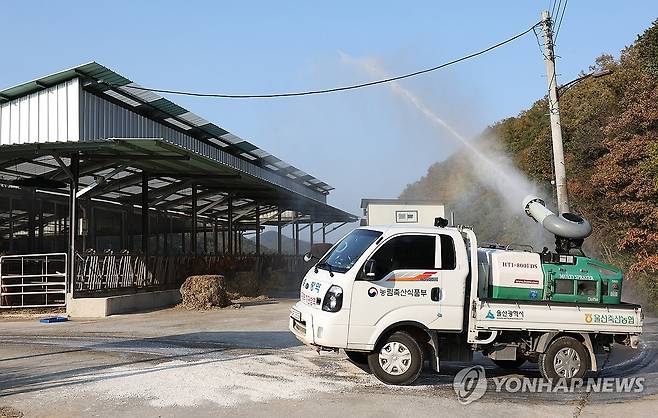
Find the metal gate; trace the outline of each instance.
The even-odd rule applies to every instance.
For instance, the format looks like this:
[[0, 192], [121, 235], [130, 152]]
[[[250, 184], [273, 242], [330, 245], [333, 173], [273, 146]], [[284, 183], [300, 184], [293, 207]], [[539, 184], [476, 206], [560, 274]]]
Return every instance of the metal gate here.
[[11, 255], [0, 256], [0, 308], [56, 307], [66, 306], [67, 276], [67, 253], [47, 253], [45, 254]]

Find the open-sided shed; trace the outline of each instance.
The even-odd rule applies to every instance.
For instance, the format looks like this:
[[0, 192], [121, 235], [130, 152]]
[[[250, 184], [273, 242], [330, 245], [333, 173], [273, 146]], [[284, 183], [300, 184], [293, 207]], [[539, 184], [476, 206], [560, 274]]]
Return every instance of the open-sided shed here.
[[291, 224], [298, 244], [300, 229], [309, 228], [311, 241], [320, 230], [323, 238], [330, 224], [354, 222], [358, 217], [326, 204], [327, 196], [332, 189], [329, 185], [180, 106], [149, 91], [141, 90], [139, 85], [100, 64], [93, 62], [0, 91], [0, 252], [12, 254], [63, 252], [68, 254], [71, 277], [76, 270], [75, 255], [88, 250], [138, 253], [145, 256], [236, 254], [243, 252], [243, 235], [247, 230], [255, 234], [254, 254], [261, 254], [260, 235], [264, 225], [276, 226], [279, 232], [278, 249], [281, 253], [281, 229]]

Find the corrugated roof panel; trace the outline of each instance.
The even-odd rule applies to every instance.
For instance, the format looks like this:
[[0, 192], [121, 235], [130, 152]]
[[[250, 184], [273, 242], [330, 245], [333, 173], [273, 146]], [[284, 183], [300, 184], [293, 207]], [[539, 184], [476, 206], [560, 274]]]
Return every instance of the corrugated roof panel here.
[[134, 100], [133, 100], [126, 96], [116, 92], [112, 90], [108, 90], [103, 93], [105, 94], [116, 99], [121, 101], [133, 107], [136, 107], [140, 105], [140, 103]]
[[235, 144], [239, 142], [243, 142], [243, 140], [239, 137], [229, 132], [227, 132], [227, 133], [220, 136], [221, 138], [231, 144]]
[[[41, 90], [46, 86], [58, 84], [78, 77], [87, 78], [103, 82], [115, 89], [100, 91], [92, 89], [96, 94], [109, 96], [121, 101], [132, 107], [138, 107], [141, 103], [145, 103], [166, 114], [181, 118], [190, 123], [191, 127], [173, 118], [160, 118], [150, 115], [154, 120], [164, 120], [186, 131], [194, 127], [213, 137], [211, 142], [222, 148], [237, 147], [238, 154], [249, 153], [241, 156], [249, 161], [253, 161], [251, 157], [255, 156], [262, 161], [260, 165], [274, 172], [281, 170], [301, 171], [264, 151], [252, 144], [178, 105], [160, 96], [154, 92], [135, 88], [141, 86], [106, 67], [95, 62], [91, 62], [0, 91], [1, 95], [10, 99], [27, 95]], [[297, 176], [296, 181], [302, 183], [298, 177], [302, 177], [313, 184], [322, 184], [326, 186], [323, 190], [333, 189], [318, 180], [319, 183], [311, 182], [314, 178], [305, 173], [301, 176]], [[232, 144], [227, 147], [222, 141]], [[123, 92], [117, 94], [116, 90]], [[202, 135], [199, 139], [205, 139]]]
[[267, 152], [259, 148], [257, 148], [253, 150], [252, 149], [251, 153], [256, 156], [262, 159], [271, 155]]
[[217, 145], [223, 148], [228, 147], [228, 144], [216, 138], [212, 137], [207, 139], [209, 140], [208, 141], [212, 142], [212, 143]]
[[118, 88], [136, 97], [142, 101], [147, 103], [155, 101], [160, 99], [161, 97], [154, 93], [150, 91], [140, 89], [132, 88], [133, 86], [142, 87], [138, 84], [133, 82], [127, 85]]
[[178, 118], [188, 122], [197, 127], [203, 126], [209, 124], [210, 122], [199, 116], [189, 111], [178, 116]]
[[176, 119], [172, 118], [167, 118], [163, 120], [174, 125], [182, 129], [187, 130], [192, 129], [192, 126], [190, 126], [181, 122]]
[[148, 104], [164, 112], [174, 116], [178, 116], [188, 112], [186, 109], [164, 98], [159, 99], [151, 102]]
[[285, 169], [286, 168], [291, 167], [291, 165], [281, 160], [277, 160], [279, 161], [274, 162], [274, 165], [281, 169]]
[[211, 123], [208, 124], [203, 126], [198, 127], [212, 135], [219, 138], [228, 133], [227, 132], [227, 131]]
[[250, 160], [251, 161], [257, 160], [257, 157], [254, 156], [248, 153], [244, 152], [240, 154], [240, 155]]
[[253, 144], [246, 141], [242, 141], [237, 143], [233, 144], [238, 149], [243, 151], [250, 152], [258, 148], [254, 145]]

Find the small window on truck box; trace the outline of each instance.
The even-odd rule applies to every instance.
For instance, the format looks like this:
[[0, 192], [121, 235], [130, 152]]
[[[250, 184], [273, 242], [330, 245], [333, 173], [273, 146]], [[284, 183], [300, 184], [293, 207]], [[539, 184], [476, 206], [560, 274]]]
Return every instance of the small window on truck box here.
[[573, 295], [574, 293], [574, 280], [566, 279], [556, 279], [555, 282], [555, 292], [556, 294], [560, 294]]
[[597, 285], [596, 281], [588, 280], [579, 280], [577, 287], [577, 294], [581, 296], [596, 297], [597, 295]]

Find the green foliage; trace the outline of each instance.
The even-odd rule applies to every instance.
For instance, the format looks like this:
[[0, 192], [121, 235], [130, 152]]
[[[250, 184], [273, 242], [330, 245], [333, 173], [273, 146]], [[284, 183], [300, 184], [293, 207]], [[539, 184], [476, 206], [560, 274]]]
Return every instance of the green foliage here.
[[641, 36], [640, 36], [636, 42], [636, 47], [638, 51], [638, 58], [645, 71], [655, 77], [658, 77], [658, 18], [649, 29]]

